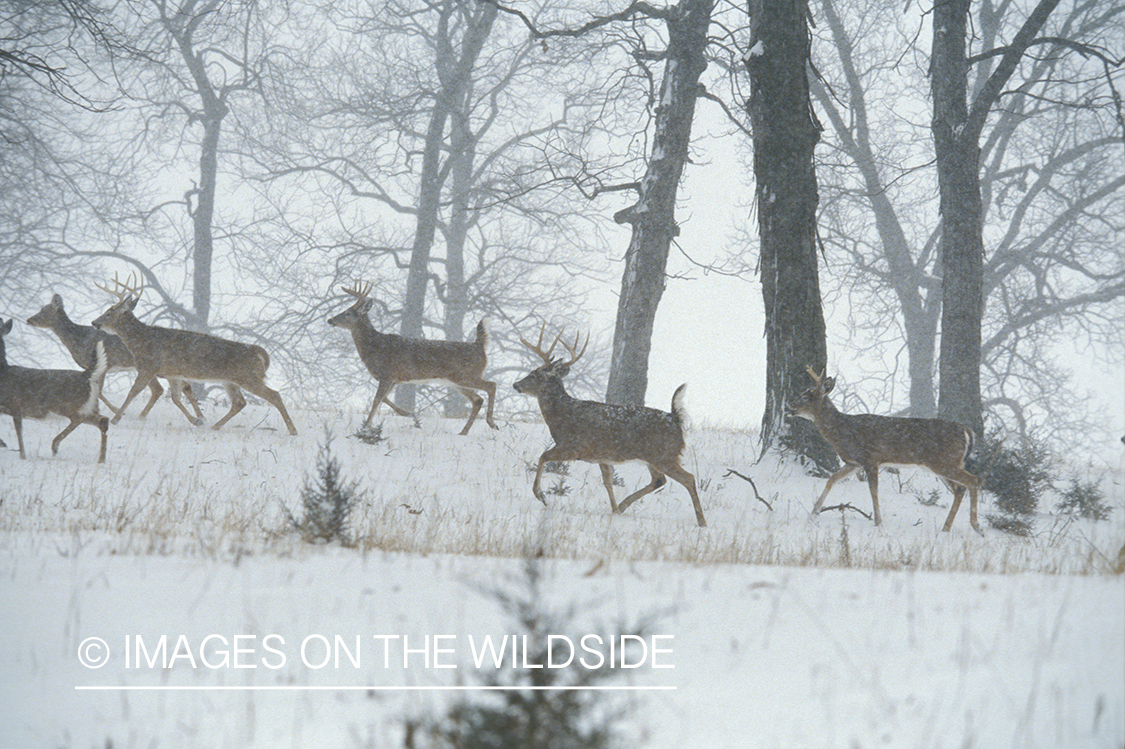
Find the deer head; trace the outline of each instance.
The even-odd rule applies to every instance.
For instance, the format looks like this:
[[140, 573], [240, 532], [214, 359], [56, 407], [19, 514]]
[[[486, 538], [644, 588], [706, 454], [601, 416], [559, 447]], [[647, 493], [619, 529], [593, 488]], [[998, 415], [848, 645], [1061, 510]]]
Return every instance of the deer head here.
[[352, 306], [343, 312], [328, 319], [328, 324], [338, 327], [352, 329], [365, 323], [369, 324], [368, 314], [375, 301], [368, 296], [373, 286], [371, 282], [362, 283], [357, 282], [351, 287], [341, 287], [342, 291], [356, 298]]
[[116, 328], [118, 322], [127, 316], [131, 316], [139, 300], [144, 287], [142, 278], [139, 284], [132, 273], [130, 274], [129, 283], [121, 282], [115, 272], [113, 288], [99, 283], [94, 283], [98, 288], [114, 296], [118, 301], [92, 322], [93, 327], [107, 330], [114, 333], [119, 332]]
[[[561, 383], [561, 379], [567, 376], [572, 365], [578, 361], [585, 352], [589, 341], [589, 334], [580, 351], [577, 346], [581, 335], [577, 333], [573, 345], [561, 340], [562, 332], [559, 333], [545, 352], [542, 347], [545, 328], [545, 322], [535, 346], [520, 336], [520, 341], [543, 361], [542, 365], [514, 384], [514, 388], [517, 392], [537, 396], [544, 392], [551, 382]], [[554, 359], [551, 355], [556, 345], [561, 342], [571, 358], [565, 361], [561, 358]]]
[[804, 391], [788, 404], [787, 411], [791, 416], [795, 416], [815, 421], [815, 415], [823, 406], [827, 401], [828, 394], [833, 390], [835, 383], [834, 378], [824, 376], [824, 371], [819, 376], [811, 366], [807, 366], [806, 371], [814, 382], [814, 386]]

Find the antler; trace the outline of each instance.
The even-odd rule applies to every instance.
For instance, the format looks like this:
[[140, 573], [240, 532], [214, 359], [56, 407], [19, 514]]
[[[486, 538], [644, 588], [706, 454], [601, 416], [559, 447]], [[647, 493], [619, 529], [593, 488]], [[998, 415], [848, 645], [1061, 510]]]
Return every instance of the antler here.
[[575, 341], [573, 345], [561, 340], [563, 333], [559, 333], [546, 351], [541, 348], [545, 331], [545, 322], [539, 334], [537, 344], [533, 345], [520, 336], [521, 343], [538, 355], [546, 364], [552, 363], [551, 355], [555, 347], [560, 341], [571, 357], [563, 366], [569, 367], [579, 360], [584, 353], [589, 343], [589, 333], [587, 336], [581, 350], [576, 354], [581, 333], [576, 333]]
[[551, 361], [551, 354], [561, 335], [557, 336], [547, 351], [543, 351], [541, 348], [545, 331], [545, 321], [540, 332], [537, 344], [533, 345], [526, 340], [521, 336], [519, 340], [524, 345], [535, 353], [548, 365]]
[[118, 275], [115, 271], [114, 282], [114, 290], [105, 285], [95, 282], [96, 287], [116, 297], [119, 302], [124, 300], [127, 295], [131, 295], [138, 300], [144, 287], [143, 276], [140, 280], [140, 285], [138, 288], [135, 274], [130, 272], [129, 283], [122, 282], [118, 277]]
[[818, 386], [820, 385], [823, 377], [827, 370], [822, 371], [820, 375], [816, 374], [815, 370], [813, 369], [811, 365], [807, 365], [806, 370], [809, 375]]
[[373, 286], [372, 282], [361, 283], [357, 281], [352, 288], [345, 287], [341, 287], [342, 291], [357, 298], [359, 300], [365, 300], [368, 296]]
[[575, 356], [575, 350], [577, 349], [578, 341], [580, 337], [580, 333], [576, 332], [575, 342], [573, 346], [567, 344], [566, 341], [562, 341], [563, 346], [565, 347], [572, 358], [562, 366], [569, 367], [578, 361], [585, 352], [589, 342], [589, 332], [581, 350]]

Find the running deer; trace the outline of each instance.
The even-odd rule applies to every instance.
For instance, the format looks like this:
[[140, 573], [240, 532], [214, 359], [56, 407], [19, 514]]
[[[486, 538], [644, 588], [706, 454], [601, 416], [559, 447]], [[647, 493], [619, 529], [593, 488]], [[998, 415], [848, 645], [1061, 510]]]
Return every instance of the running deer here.
[[[270, 360], [268, 353], [257, 345], [240, 343], [198, 332], [147, 325], [136, 318], [133, 313], [144, 287], [118, 282], [115, 276], [115, 290], [98, 283], [98, 287], [116, 297], [118, 301], [92, 323], [95, 328], [108, 331], [120, 337], [133, 356], [138, 375], [113, 423], [116, 423], [135, 396], [157, 376], [168, 379], [223, 383], [229, 395], [232, 408], [211, 428], [217, 430], [245, 407], [246, 401], [242, 393], [243, 388], [273, 405], [280, 413], [290, 434], [298, 433], [279, 394], [264, 383]], [[172, 388], [173, 401], [189, 421], [198, 426], [202, 421], [189, 414], [180, 399], [178, 389]]]
[[[66, 417], [71, 421], [52, 441], [52, 455], [57, 454], [60, 444], [79, 424], [88, 423], [98, 427], [101, 433], [98, 463], [105, 463], [109, 418], [98, 414], [98, 400], [108, 365], [105, 344], [99, 340], [94, 346], [94, 359], [90, 367], [84, 371], [31, 369], [7, 364], [4, 338], [12, 329], [14, 320], [10, 320], [0, 325], [0, 413], [10, 415], [13, 420], [21, 459], [26, 459], [22, 428], [23, 418], [44, 419], [50, 412]], [[0, 446], [7, 447], [1, 440]]]
[[[584, 461], [598, 464], [613, 513], [619, 515], [640, 498], [664, 486], [667, 476], [682, 484], [690, 494], [699, 528], [706, 524], [693, 475], [679, 465], [685, 445], [683, 431], [686, 414], [682, 402], [686, 384], [680, 386], [673, 394], [670, 413], [643, 406], [622, 406], [575, 399], [566, 392], [562, 381], [585, 352], [590, 336], [579, 352], [577, 335], [573, 346], [562, 341], [570, 356], [569, 361], [550, 357], [561, 338], [561, 332], [545, 352], [542, 348], [545, 324], [535, 346], [521, 337], [521, 342], [543, 360], [542, 365], [514, 384], [515, 391], [537, 397], [543, 418], [555, 443], [540, 456], [532, 489], [536, 498], [546, 504], [540, 484], [545, 464], [549, 461]], [[612, 464], [634, 461], [646, 463], [651, 475], [651, 482], [625, 498], [620, 504], [616, 503], [612, 482]]]
[[492, 417], [496, 383], [482, 378], [487, 363], [486, 348], [488, 338], [483, 319], [477, 324], [475, 342], [437, 341], [407, 338], [392, 334], [385, 334], [374, 329], [368, 315], [373, 303], [369, 295], [372, 286], [370, 282], [364, 285], [356, 284], [353, 288], [341, 287], [344, 292], [356, 298], [356, 302], [342, 313], [328, 319], [328, 324], [349, 330], [361, 359], [378, 384], [373, 402], [363, 426], [370, 425], [379, 405], [384, 401], [400, 416], [413, 416], [388, 399], [392, 388], [399, 383], [441, 380], [449, 383], [471, 403], [471, 413], [459, 435], [467, 435], [484, 402], [484, 398], [474, 391], [482, 389], [488, 396], [486, 423], [493, 429], [498, 429]]
[[[88, 368], [94, 360], [94, 344], [100, 338], [104, 340], [109, 364], [108, 372], [135, 371], [133, 356], [118, 337], [101, 332], [91, 326], [82, 325], [71, 320], [65, 310], [62, 297], [58, 294], [54, 294], [51, 301], [38, 312], [27, 320], [28, 325], [53, 331], [80, 367]], [[201, 424], [202, 413], [190, 385], [178, 380], [168, 380], [172, 388], [179, 389], [187, 398]], [[140, 418], [145, 418], [163, 392], [163, 388], [154, 378], [149, 385], [151, 393], [148, 402], [140, 414]], [[105, 397], [104, 390], [99, 399], [117, 415], [122, 412]]]
[[826, 497], [837, 482], [860, 468], [864, 469], [872, 499], [874, 523], [881, 524], [878, 496], [878, 468], [883, 465], [905, 465], [925, 467], [942, 478], [954, 493], [954, 500], [942, 530], [949, 532], [967, 488], [970, 495], [970, 523], [974, 530], [980, 532], [977, 513], [980, 479], [963, 468], [975, 438], [972, 430], [960, 424], [940, 419], [892, 417], [868, 414], [846, 414], [837, 410], [828, 397], [835, 384], [834, 378], [825, 378], [808, 366], [807, 371], [815, 384], [797, 397], [788, 407], [789, 414], [812, 420], [822, 437], [833, 447], [845, 465], [830, 478], [812, 510], [813, 514], [820, 512]]

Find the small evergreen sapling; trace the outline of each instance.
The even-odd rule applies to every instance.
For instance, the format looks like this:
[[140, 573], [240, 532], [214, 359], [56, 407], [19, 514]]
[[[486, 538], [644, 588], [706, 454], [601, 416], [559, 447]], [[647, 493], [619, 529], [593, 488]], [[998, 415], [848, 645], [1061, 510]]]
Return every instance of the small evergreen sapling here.
[[325, 440], [320, 446], [317, 459], [315, 476], [307, 477], [301, 493], [301, 501], [304, 513], [300, 521], [287, 511], [288, 519], [292, 527], [301, 533], [305, 540], [311, 542], [327, 542], [336, 541], [348, 546], [352, 541], [348, 534], [348, 523], [351, 513], [359, 498], [355, 483], [343, 481], [339, 464], [331, 451], [332, 434], [326, 429]]

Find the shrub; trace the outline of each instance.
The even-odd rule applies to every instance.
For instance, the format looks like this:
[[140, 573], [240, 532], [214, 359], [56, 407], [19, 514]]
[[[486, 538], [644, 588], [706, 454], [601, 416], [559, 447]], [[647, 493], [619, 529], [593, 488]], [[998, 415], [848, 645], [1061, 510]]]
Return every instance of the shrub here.
[[358, 501], [358, 493], [355, 484], [343, 481], [338, 461], [331, 453], [332, 434], [326, 429], [325, 440], [320, 446], [317, 459], [315, 477], [307, 478], [301, 493], [301, 502], [304, 514], [299, 520], [286, 510], [291, 527], [301, 533], [305, 540], [311, 542], [325, 542], [338, 541], [348, 546], [352, 541], [347, 534], [348, 521], [353, 508]]
[[1108, 519], [1112, 509], [1107, 503], [1098, 481], [1083, 481], [1076, 477], [1072, 477], [1069, 482], [1069, 486], [1062, 494], [1062, 499], [1055, 508], [1061, 513], [1071, 515], [1077, 515], [1082, 518], [1097, 521], [1102, 521]]
[[987, 461], [982, 472], [982, 489], [994, 495], [996, 507], [1004, 514], [1000, 516], [990, 515], [986, 517], [990, 525], [996, 529], [1022, 536], [1030, 535], [1032, 521], [1039, 508], [1039, 503], [1051, 480], [1051, 455], [1046, 446], [1031, 438], [1023, 439], [1017, 448], [1005, 446], [996, 432], [986, 438], [977, 454]]
[[[617, 677], [620, 663], [608, 663], [599, 668], [501, 669], [475, 676], [482, 686], [506, 688], [483, 697], [456, 701], [443, 714], [406, 721], [404, 749], [608, 749], [626, 744], [616, 727], [631, 708], [613, 700], [606, 692], [572, 689], [602, 684]], [[483, 591], [498, 602], [516, 629], [526, 635], [528, 642], [536, 644], [527, 657], [533, 663], [547, 663], [547, 637], [570, 632], [578, 612], [573, 606], [559, 612], [544, 605], [542, 559], [530, 558], [525, 562], [523, 576], [515, 580], [515, 590], [492, 589]], [[641, 636], [646, 628], [638, 625], [623, 633]], [[560, 691], [548, 691], [541, 687], [568, 687]], [[571, 631], [571, 639], [577, 643], [582, 636]], [[510, 689], [523, 686], [541, 689]]]
[[384, 422], [380, 422], [378, 426], [367, 424], [358, 429], [352, 436], [361, 442], [370, 445], [376, 445], [384, 441], [383, 430]]

